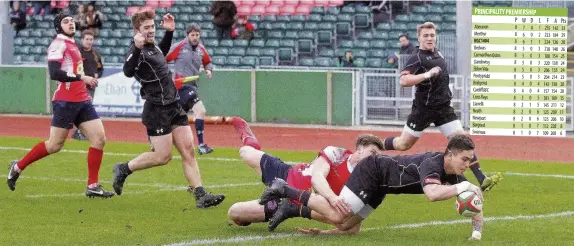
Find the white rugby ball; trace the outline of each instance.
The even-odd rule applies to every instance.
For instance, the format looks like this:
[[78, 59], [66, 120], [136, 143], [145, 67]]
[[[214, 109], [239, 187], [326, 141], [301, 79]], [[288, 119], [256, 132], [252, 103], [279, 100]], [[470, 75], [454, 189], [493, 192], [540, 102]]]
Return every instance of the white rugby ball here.
[[456, 209], [458, 214], [467, 217], [471, 217], [475, 215], [480, 213], [482, 210], [483, 205], [483, 201], [473, 192], [467, 191], [465, 191], [458, 196], [456, 200]]

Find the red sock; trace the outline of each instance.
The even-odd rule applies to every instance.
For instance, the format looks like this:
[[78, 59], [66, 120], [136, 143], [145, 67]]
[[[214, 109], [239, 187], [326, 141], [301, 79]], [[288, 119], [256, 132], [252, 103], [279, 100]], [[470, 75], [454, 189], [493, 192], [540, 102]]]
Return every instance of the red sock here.
[[45, 142], [41, 142], [36, 145], [19, 161], [17, 165], [20, 170], [24, 170], [27, 166], [36, 161], [43, 158], [44, 157], [49, 155], [45, 145]]
[[90, 146], [88, 153], [88, 185], [97, 184], [98, 182], [98, 177], [103, 155], [103, 150], [98, 149], [91, 147]]
[[240, 135], [243, 144], [247, 146], [250, 146], [256, 149], [260, 150], [262, 148], [261, 147], [251, 130], [249, 126], [245, 120], [239, 117], [233, 117], [232, 122], [233, 125], [236, 130]]

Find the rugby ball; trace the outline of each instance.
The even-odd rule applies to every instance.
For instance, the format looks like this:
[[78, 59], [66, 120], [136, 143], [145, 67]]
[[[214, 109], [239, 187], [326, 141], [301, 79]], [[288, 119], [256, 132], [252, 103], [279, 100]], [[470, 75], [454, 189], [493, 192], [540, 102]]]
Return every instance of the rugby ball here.
[[473, 192], [467, 191], [465, 191], [458, 196], [456, 200], [456, 209], [458, 214], [463, 216], [466, 217], [471, 217], [475, 215], [480, 213], [482, 210], [483, 205], [483, 201]]

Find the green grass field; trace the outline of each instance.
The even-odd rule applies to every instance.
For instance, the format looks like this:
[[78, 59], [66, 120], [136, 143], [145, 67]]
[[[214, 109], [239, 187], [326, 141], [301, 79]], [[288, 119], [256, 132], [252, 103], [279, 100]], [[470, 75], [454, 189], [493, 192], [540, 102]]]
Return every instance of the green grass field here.
[[[266, 224], [258, 224], [247, 227], [228, 226], [227, 210], [234, 202], [257, 199], [264, 188], [256, 172], [240, 162], [237, 149], [217, 148], [211, 155], [198, 157], [204, 185], [209, 191], [226, 194], [226, 199], [219, 207], [202, 210], [195, 208], [195, 200], [185, 191], [186, 185], [179, 158], [174, 158], [169, 165], [136, 173], [127, 180], [123, 194], [107, 200], [85, 198], [83, 194], [86, 184], [87, 171], [86, 158], [87, 143], [72, 140], [66, 143], [65, 151], [46, 158], [32, 165], [23, 173], [14, 192], [10, 191], [4, 183], [0, 191], [0, 241], [4, 245], [121, 245], [216, 244], [220, 243], [249, 244], [374, 245], [452, 245], [465, 244], [506, 245], [510, 244], [553, 245], [569, 245], [574, 239], [571, 231], [574, 226], [574, 165], [495, 160], [482, 160], [481, 165], [485, 171], [500, 171], [506, 174], [500, 186], [485, 195], [484, 211], [486, 218], [482, 242], [467, 242], [472, 226], [456, 213], [453, 200], [431, 203], [422, 195], [389, 195], [383, 203], [363, 224], [363, 231], [357, 236], [309, 236], [300, 234], [295, 230], [295, 226], [329, 228], [329, 226], [299, 218], [285, 222], [273, 233], [267, 231]], [[125, 161], [149, 148], [147, 144], [123, 143], [107, 143], [99, 180], [111, 191], [112, 167], [116, 162]], [[3, 167], [2, 179], [6, 178], [8, 164], [11, 160], [20, 158], [40, 139], [22, 138], [0, 138], [0, 162]], [[300, 152], [268, 151], [286, 161], [311, 161], [317, 152]], [[475, 177], [469, 172], [466, 176], [473, 182]]]

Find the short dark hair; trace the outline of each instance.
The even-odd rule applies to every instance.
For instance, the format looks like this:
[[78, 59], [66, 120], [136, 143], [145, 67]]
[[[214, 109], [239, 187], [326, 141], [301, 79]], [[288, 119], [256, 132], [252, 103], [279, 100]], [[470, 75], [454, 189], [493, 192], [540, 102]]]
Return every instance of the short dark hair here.
[[408, 40], [409, 39], [407, 34], [400, 34], [398, 38], [399, 39], [402, 37], [404, 37]]
[[449, 153], [456, 154], [463, 151], [474, 150], [475, 146], [473, 140], [468, 135], [464, 134], [459, 134], [450, 138], [447, 147], [445, 151], [445, 155], [448, 155]]
[[83, 30], [81, 34], [81, 39], [85, 38], [86, 35], [92, 35], [90, 36], [95, 37], [95, 33], [91, 30], [89, 29], [85, 29], [87, 30]]
[[193, 31], [198, 32], [202, 31], [201, 30], [200, 26], [198, 24], [194, 23], [190, 24], [186, 30], [186, 35], [187, 35]]
[[363, 134], [359, 136], [356, 141], [356, 148], [363, 146], [375, 145], [379, 150], [383, 150], [384, 148], [384, 146], [382, 140], [378, 137], [374, 135], [370, 134]]

